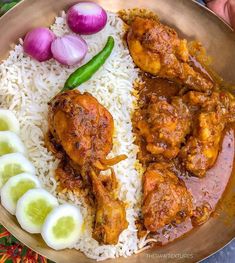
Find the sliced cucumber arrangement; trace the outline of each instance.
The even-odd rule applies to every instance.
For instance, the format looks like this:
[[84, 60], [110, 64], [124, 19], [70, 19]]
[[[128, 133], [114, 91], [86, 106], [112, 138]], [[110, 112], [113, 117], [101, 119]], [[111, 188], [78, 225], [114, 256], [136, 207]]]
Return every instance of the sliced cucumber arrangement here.
[[81, 234], [83, 223], [83, 218], [81, 214], [80, 209], [72, 205], [68, 204], [64, 204], [57, 207], [48, 215], [44, 224], [42, 228], [42, 232], [41, 233], [44, 240], [48, 246], [56, 250], [68, 248], [74, 245], [78, 240]]
[[19, 124], [18, 120], [17, 120], [15, 115], [10, 110], [0, 109], [0, 131], [11, 131], [17, 134], [19, 134]]
[[14, 133], [10, 131], [0, 131], [0, 156], [11, 153], [17, 153], [17, 152], [21, 153], [25, 155], [26, 153], [26, 149], [20, 138]]
[[36, 170], [32, 163], [25, 157], [26, 153], [26, 148], [17, 134], [19, 134], [19, 124], [15, 116], [11, 111], [0, 109], [0, 184], [1, 204], [11, 214], [16, 216], [19, 223], [23, 229], [30, 233], [40, 233], [48, 246], [56, 250], [72, 247], [76, 243], [80, 237], [83, 225], [83, 218], [79, 208], [69, 204], [60, 205], [55, 197], [45, 190], [41, 188], [40, 180], [35, 175]]
[[18, 200], [16, 208], [16, 216], [19, 223], [23, 229], [30, 233], [40, 233], [41, 231], [42, 226], [48, 214], [52, 211], [54, 207], [58, 206], [58, 202], [57, 199], [44, 189], [32, 189], [28, 191]]
[[20, 153], [13, 153], [5, 155], [1, 157], [0, 158], [0, 188], [7, 182], [9, 178], [18, 174], [24, 173], [25, 172], [33, 174], [35, 174], [35, 169], [31, 162], [27, 159]]
[[4, 208], [8, 211], [13, 215], [15, 215], [17, 202], [21, 196], [22, 197], [28, 190], [35, 188], [40, 188], [41, 184], [38, 178], [34, 175], [27, 173], [23, 173], [18, 175], [17, 175], [10, 178], [4, 186], [2, 187], [1, 192], [1, 202]]

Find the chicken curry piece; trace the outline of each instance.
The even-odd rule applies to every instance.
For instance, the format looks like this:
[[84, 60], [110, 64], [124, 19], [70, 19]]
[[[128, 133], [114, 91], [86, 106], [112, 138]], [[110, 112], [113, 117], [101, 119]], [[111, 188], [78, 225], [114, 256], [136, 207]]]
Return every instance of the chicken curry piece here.
[[167, 158], [171, 159], [176, 157], [179, 153], [181, 144], [185, 141], [185, 136], [189, 133], [191, 124], [191, 118], [189, 110], [186, 105], [180, 97], [175, 97], [169, 102], [165, 99], [160, 99], [154, 95], [152, 95], [148, 104], [143, 108], [139, 114], [137, 125], [139, 132], [145, 139], [147, 144], [146, 147], [147, 151], [154, 155], [162, 155]]
[[49, 130], [57, 142], [57, 143], [61, 145], [66, 153], [73, 162], [81, 168], [88, 165], [92, 165], [95, 167], [104, 160], [112, 148], [112, 138], [114, 127], [112, 115], [93, 97], [88, 93], [81, 94], [80, 91], [73, 91], [65, 92], [57, 96], [50, 102], [49, 119]]
[[184, 96], [183, 100], [188, 104], [191, 109], [192, 115], [195, 121], [192, 130], [191, 134], [186, 143], [182, 148], [180, 154], [183, 161], [185, 163], [186, 169], [196, 176], [200, 177], [204, 177], [207, 170], [213, 166], [218, 156], [221, 138], [226, 125], [234, 121], [234, 111], [235, 101], [232, 95], [227, 92], [212, 92], [211, 96], [198, 92], [191, 91]]
[[206, 92], [213, 89], [213, 82], [206, 76], [197, 72], [194, 68], [190, 66], [190, 54], [187, 45], [187, 40], [180, 40], [175, 30], [167, 26], [162, 24], [158, 20], [136, 17], [130, 26], [127, 36], [127, 42], [132, 57], [136, 65], [145, 72], [149, 73], [155, 76], [172, 80], [183, 84], [191, 88], [191, 89]]
[[138, 132], [142, 137], [146, 143], [146, 150], [153, 156], [166, 158], [170, 160], [179, 156], [182, 160], [187, 170], [195, 176], [200, 177], [205, 176], [207, 170], [213, 166], [217, 158], [222, 134], [227, 124], [234, 122], [234, 109], [235, 101], [232, 95], [227, 92], [213, 92], [209, 95], [201, 92], [190, 91], [183, 95], [173, 96], [168, 99], [151, 94], [147, 106], [145, 103], [135, 115], [136, 127]]
[[191, 216], [193, 211], [192, 199], [191, 195], [186, 188], [183, 181], [179, 179], [170, 169], [169, 164], [162, 162], [158, 163], [154, 163], [149, 166], [143, 177], [143, 204], [142, 211], [144, 219], [145, 226], [149, 231], [154, 232], [160, 228], [164, 226], [173, 222], [179, 223], [185, 220], [186, 218]]
[[[108, 166], [118, 162], [126, 158], [125, 156], [120, 156], [111, 160], [106, 160], [106, 157], [112, 148], [112, 140], [114, 125], [112, 116], [107, 109], [100, 104], [91, 94], [87, 93], [83, 94], [76, 90], [59, 93], [49, 104], [49, 133], [48, 147], [56, 156], [61, 158], [61, 163], [57, 170], [57, 177], [67, 183], [67, 188], [73, 180], [82, 181], [81, 185], [85, 184], [87, 188], [91, 184], [90, 188], [95, 199], [95, 208], [96, 212], [93, 234], [94, 238], [101, 244], [116, 244], [120, 234], [128, 225], [126, 218], [125, 204], [114, 197], [117, 184], [113, 170]], [[110, 179], [105, 176], [105, 180], [99, 171], [107, 169], [111, 169], [112, 173]], [[107, 179], [111, 180], [111, 189], [106, 189]], [[72, 178], [76, 173], [78, 178]]]

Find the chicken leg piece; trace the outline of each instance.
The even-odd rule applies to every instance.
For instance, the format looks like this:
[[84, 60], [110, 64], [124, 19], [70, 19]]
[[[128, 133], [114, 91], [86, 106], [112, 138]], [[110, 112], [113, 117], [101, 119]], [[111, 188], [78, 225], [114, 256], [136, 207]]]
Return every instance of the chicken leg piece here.
[[[127, 226], [125, 207], [121, 201], [112, 198], [112, 195], [117, 186], [115, 174], [111, 166], [127, 157], [122, 155], [110, 159], [106, 159], [107, 155], [112, 149], [113, 144], [112, 140], [114, 127], [113, 118], [109, 111], [102, 105], [89, 93], [81, 93], [77, 90], [73, 90], [61, 93], [54, 97], [49, 104], [49, 125], [50, 135], [47, 140], [52, 141], [57, 147], [49, 147], [62, 161], [56, 172], [56, 177], [66, 184], [66, 188], [72, 186], [72, 191], [76, 185], [78, 189], [89, 187], [88, 191], [93, 194], [92, 198], [96, 203], [96, 217], [93, 235], [98, 242], [105, 244], [116, 244], [120, 234]], [[103, 178], [99, 171], [111, 169], [111, 175], [107, 177]], [[93, 192], [89, 189], [92, 185]], [[78, 178], [73, 178], [75, 174]], [[60, 155], [57, 151], [61, 151]]]
[[187, 41], [179, 39], [177, 33], [172, 29], [162, 24], [158, 20], [136, 17], [130, 26], [127, 37], [128, 46], [132, 57], [136, 65], [144, 71], [153, 75], [172, 80], [187, 86], [191, 89], [205, 92], [209, 92], [213, 88], [213, 84], [209, 77], [197, 72], [189, 63], [190, 57], [187, 45]]
[[119, 236], [123, 230], [124, 230], [128, 227], [128, 223], [126, 219], [126, 215], [125, 206], [123, 202], [119, 200], [115, 200], [111, 195], [104, 187], [102, 183], [97, 176], [94, 171], [91, 171], [91, 177], [93, 189], [93, 192], [95, 196], [97, 204], [97, 207], [95, 219], [95, 226], [93, 232], [93, 237], [100, 243], [108, 245], [113, 244], [117, 244]]

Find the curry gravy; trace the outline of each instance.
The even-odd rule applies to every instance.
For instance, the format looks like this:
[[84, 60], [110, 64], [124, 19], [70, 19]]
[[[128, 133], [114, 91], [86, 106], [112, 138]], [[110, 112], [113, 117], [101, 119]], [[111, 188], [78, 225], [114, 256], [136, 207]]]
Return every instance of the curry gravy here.
[[[176, 158], [174, 161], [174, 171], [178, 177], [184, 181], [187, 188], [193, 196], [193, 204], [195, 208], [204, 204], [208, 204], [212, 212], [214, 211], [218, 202], [221, 198], [226, 187], [233, 169], [235, 139], [234, 132], [235, 126], [231, 125], [224, 130], [224, 134], [221, 143], [220, 151], [216, 162], [212, 168], [208, 170], [205, 177], [199, 178], [193, 176], [187, 172], [184, 168], [179, 165], [180, 161]], [[164, 97], [168, 99], [178, 94], [182, 88], [181, 86], [170, 81], [151, 76], [147, 74], [141, 75], [145, 85], [139, 87], [139, 93], [138, 106], [140, 108], [147, 104], [152, 93], [160, 98]], [[169, 224], [150, 236], [153, 237], [158, 241], [157, 244], [162, 245], [166, 244], [180, 237], [194, 228], [190, 218], [180, 224]], [[145, 167], [146, 164], [159, 160], [154, 157], [145, 159], [145, 156], [151, 156], [147, 151], [143, 139], [139, 136], [136, 127], [135, 115], [133, 118], [133, 127], [137, 137], [136, 142], [140, 148], [140, 152], [138, 157], [140, 161]]]

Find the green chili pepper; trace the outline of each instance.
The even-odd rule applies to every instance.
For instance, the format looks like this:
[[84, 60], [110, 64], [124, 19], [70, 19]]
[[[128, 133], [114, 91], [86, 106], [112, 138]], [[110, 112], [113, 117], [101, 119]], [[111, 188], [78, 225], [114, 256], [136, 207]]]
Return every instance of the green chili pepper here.
[[109, 36], [106, 44], [102, 51], [101, 51], [95, 56], [87, 63], [78, 69], [70, 75], [66, 82], [62, 91], [71, 90], [75, 88], [88, 80], [92, 77], [94, 73], [98, 71], [98, 70], [105, 62], [110, 55], [113, 49], [114, 45], [115, 42], [113, 37]]

